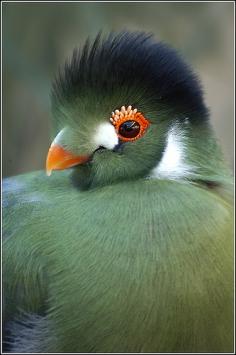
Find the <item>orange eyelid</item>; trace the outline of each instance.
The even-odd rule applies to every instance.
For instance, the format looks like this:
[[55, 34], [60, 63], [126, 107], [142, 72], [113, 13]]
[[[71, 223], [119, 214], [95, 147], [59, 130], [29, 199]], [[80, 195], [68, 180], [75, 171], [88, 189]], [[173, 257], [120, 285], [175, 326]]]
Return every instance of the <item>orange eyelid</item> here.
[[[116, 109], [114, 113], [113, 111], [110, 120], [111, 122], [114, 126], [116, 130], [118, 136], [121, 140], [126, 141], [131, 141], [139, 139], [144, 133], [147, 128], [150, 124], [150, 123], [143, 115], [143, 114], [136, 109], [132, 109], [132, 106], [127, 106], [129, 107], [122, 106], [120, 110]], [[133, 120], [139, 123], [140, 127], [140, 131], [136, 137], [132, 138], [128, 138], [124, 137], [119, 134], [119, 129], [120, 125], [129, 120]]]

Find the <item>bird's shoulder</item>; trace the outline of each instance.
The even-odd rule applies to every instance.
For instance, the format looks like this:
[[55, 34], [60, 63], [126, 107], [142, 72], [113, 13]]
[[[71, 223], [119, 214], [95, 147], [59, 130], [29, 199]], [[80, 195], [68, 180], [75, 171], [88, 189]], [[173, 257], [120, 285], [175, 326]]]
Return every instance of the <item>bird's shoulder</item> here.
[[4, 178], [2, 182], [2, 197], [3, 219], [3, 235], [4, 239], [9, 233], [9, 230], [19, 229], [20, 226], [24, 226], [35, 218], [39, 217], [42, 211], [47, 211], [55, 205], [57, 196], [68, 192], [70, 185], [68, 181], [68, 172], [64, 172], [57, 176], [56, 174], [52, 179], [48, 178], [43, 170], [10, 177]]
[[22, 207], [26, 205], [46, 204], [53, 195], [58, 193], [58, 191], [63, 191], [63, 186], [65, 190], [71, 186], [68, 182], [68, 172], [62, 172], [59, 176], [55, 175], [52, 180], [52, 178], [47, 177], [44, 171], [38, 171], [5, 178], [4, 177], [2, 184], [3, 210], [4, 209], [9, 211], [15, 207]]

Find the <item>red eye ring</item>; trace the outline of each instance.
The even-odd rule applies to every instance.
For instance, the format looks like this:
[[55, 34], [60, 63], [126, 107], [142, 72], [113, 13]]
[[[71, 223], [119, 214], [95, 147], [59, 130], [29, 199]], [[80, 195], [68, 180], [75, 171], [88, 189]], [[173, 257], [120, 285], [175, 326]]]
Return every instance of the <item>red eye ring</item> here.
[[[116, 130], [118, 137], [123, 141], [133, 141], [139, 139], [145, 132], [150, 123], [137, 109], [132, 109], [132, 106], [127, 106], [129, 107], [122, 106], [120, 110], [115, 110], [115, 112], [112, 112], [112, 116], [110, 119], [111, 122], [114, 126]], [[131, 123], [128, 128], [130, 131], [131, 127], [135, 127], [135, 133], [134, 131], [131, 133], [127, 131], [128, 134], [125, 136], [121, 134], [122, 130], [122, 125], [125, 123]]]

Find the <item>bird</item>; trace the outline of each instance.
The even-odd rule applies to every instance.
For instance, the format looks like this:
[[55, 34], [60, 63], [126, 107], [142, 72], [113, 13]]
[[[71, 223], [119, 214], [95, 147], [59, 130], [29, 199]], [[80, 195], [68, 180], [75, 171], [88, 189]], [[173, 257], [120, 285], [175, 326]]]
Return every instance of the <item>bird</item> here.
[[99, 33], [94, 39], [88, 38], [82, 46], [75, 49], [55, 76], [51, 89], [52, 117], [52, 138], [46, 159], [46, 169], [7, 178], [3, 180], [3, 307], [4, 341], [6, 352], [103, 353], [162, 353], [233, 352], [233, 184], [232, 175], [212, 127], [210, 110], [205, 102], [204, 91], [199, 77], [179, 52], [150, 33], [124, 30], [119, 32]]

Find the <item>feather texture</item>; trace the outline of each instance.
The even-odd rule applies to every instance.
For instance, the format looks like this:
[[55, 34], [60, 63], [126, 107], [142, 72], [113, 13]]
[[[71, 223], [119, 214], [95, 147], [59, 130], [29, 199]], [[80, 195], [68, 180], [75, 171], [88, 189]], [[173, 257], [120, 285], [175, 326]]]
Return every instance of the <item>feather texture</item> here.
[[[27, 191], [35, 191], [50, 202], [48, 206], [35, 204], [31, 209], [18, 198], [4, 219], [8, 230], [14, 219], [21, 220], [21, 226], [16, 230], [10, 231], [5, 248], [4, 259], [7, 272], [5, 291], [15, 302], [8, 302], [7, 311], [8, 317], [14, 315], [16, 305], [28, 312], [46, 311], [51, 325], [50, 337], [47, 351], [57, 352], [232, 352], [233, 340], [232, 327], [233, 321], [232, 306], [233, 302], [232, 225], [232, 212], [229, 204], [212, 192], [197, 186], [173, 181], [149, 180], [118, 184], [90, 191], [78, 192], [73, 185], [69, 186], [65, 176], [66, 189], [52, 183], [42, 174], [35, 174], [27, 177]], [[14, 198], [10, 193], [7, 200]]]

